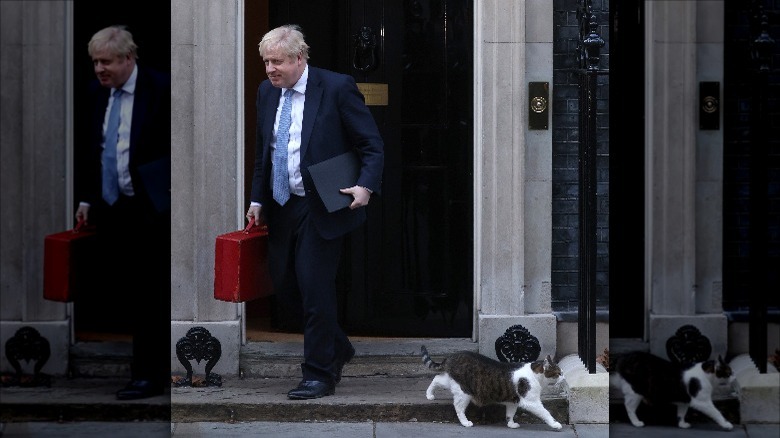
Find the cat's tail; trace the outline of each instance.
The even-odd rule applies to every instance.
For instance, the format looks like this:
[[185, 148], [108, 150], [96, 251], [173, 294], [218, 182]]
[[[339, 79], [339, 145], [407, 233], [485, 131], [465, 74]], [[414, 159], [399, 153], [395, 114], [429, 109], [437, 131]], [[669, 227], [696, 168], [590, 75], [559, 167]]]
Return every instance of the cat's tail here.
[[442, 370], [444, 362], [440, 363], [433, 361], [428, 352], [425, 346], [421, 346], [422, 360], [426, 367], [436, 370]]

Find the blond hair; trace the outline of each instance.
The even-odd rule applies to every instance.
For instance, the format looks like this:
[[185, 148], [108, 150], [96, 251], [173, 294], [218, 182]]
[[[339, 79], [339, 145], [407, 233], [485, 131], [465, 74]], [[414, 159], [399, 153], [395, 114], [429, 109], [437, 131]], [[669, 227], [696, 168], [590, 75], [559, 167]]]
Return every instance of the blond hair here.
[[105, 51], [114, 55], [122, 57], [129, 55], [134, 59], [138, 59], [137, 52], [137, 46], [133, 40], [132, 34], [126, 30], [126, 26], [110, 26], [100, 30], [93, 35], [88, 44], [88, 52], [92, 57], [96, 52]]
[[270, 31], [264, 35], [258, 46], [259, 53], [262, 59], [268, 51], [277, 49], [289, 57], [295, 57], [301, 54], [305, 60], [309, 60], [309, 47], [305, 41], [303, 33], [298, 25], [291, 24], [278, 27]]

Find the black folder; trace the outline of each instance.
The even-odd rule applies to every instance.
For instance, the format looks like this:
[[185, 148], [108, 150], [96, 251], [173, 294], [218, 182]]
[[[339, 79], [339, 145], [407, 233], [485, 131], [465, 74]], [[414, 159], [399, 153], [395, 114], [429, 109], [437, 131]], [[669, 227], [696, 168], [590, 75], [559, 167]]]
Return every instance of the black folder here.
[[138, 167], [138, 172], [145, 188], [155, 208], [158, 213], [169, 211], [171, 207], [171, 161], [170, 157], [166, 157], [142, 165]]
[[349, 206], [352, 202], [354, 198], [350, 195], [340, 193], [339, 189], [353, 187], [356, 183], [360, 174], [361, 163], [356, 151], [353, 150], [307, 167], [311, 176], [316, 190], [323, 202], [328, 212], [333, 212]]

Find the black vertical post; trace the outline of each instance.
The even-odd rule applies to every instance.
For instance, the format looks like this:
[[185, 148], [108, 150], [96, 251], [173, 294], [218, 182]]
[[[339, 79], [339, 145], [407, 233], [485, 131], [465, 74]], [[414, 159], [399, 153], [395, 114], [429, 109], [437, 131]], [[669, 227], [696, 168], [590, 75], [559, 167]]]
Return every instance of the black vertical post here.
[[578, 13], [580, 24], [580, 37], [578, 47], [580, 66], [579, 94], [580, 116], [579, 129], [579, 283], [578, 330], [578, 353], [591, 374], [596, 372], [596, 234], [597, 210], [596, 198], [597, 138], [597, 101], [596, 97], [599, 69], [599, 51], [605, 44], [597, 32], [598, 26], [595, 16], [592, 12], [592, 0], [582, 0]]
[[768, 148], [767, 129], [769, 125], [767, 99], [769, 93], [768, 82], [772, 48], [774, 41], [768, 34], [768, 22], [760, 1], [753, 1], [752, 28], [759, 30], [753, 33], [759, 35], [752, 41], [751, 54], [756, 67], [752, 91], [750, 119], [750, 135], [749, 226], [750, 289], [749, 294], [749, 354], [761, 373], [767, 373], [767, 332], [768, 328], [767, 311], [768, 302], [766, 297], [771, 292], [767, 290], [768, 269], [766, 261], [768, 254]]

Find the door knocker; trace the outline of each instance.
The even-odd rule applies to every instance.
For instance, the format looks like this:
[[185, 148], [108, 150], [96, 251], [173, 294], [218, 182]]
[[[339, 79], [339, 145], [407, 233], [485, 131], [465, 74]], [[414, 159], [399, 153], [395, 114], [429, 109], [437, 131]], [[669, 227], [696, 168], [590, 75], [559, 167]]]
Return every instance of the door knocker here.
[[376, 46], [376, 38], [375, 34], [371, 28], [366, 26], [362, 26], [359, 33], [353, 35], [354, 45], [353, 67], [357, 70], [365, 72], [373, 70], [377, 67]]

